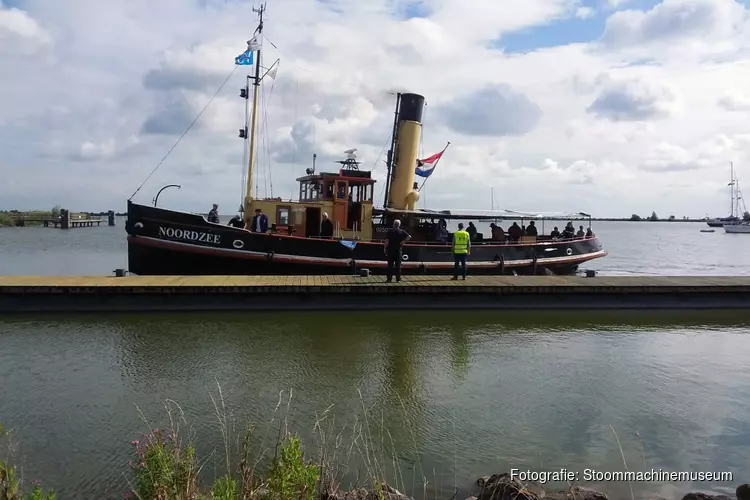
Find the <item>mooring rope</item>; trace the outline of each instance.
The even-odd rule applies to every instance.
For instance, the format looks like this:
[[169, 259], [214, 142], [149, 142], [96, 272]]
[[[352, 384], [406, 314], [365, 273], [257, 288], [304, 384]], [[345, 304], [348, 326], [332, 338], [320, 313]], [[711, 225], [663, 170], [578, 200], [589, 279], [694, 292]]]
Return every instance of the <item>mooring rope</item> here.
[[185, 136], [198, 120], [218, 94], [220, 92], [236, 70], [238, 66], [236, 64], [232, 70], [222, 83], [203, 108], [178, 139], [156, 166], [131, 196], [128, 200], [129, 201], [135, 196], [154, 174]]

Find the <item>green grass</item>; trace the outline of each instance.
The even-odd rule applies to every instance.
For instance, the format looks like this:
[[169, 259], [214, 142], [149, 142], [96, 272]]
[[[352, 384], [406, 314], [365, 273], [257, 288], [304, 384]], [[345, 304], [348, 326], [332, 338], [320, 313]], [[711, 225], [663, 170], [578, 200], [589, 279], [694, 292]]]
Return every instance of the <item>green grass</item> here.
[[[363, 416], [338, 430], [330, 407], [316, 418], [313, 429], [312, 447], [308, 448], [297, 434], [289, 431], [286, 416], [279, 415], [279, 408], [286, 402], [286, 415], [292, 402], [291, 391], [286, 399], [283, 391], [264, 432], [260, 433], [255, 425], [244, 424], [240, 433], [236, 431], [238, 423], [225, 405], [222, 393], [218, 386], [218, 398], [211, 397], [222, 438], [221, 451], [216, 449], [203, 458], [198, 455], [195, 436], [181, 408], [176, 402], [169, 400], [165, 403], [166, 417], [163, 428], [154, 428], [138, 408], [142, 420], [149, 430], [130, 443], [132, 456], [124, 473], [129, 489], [124, 496], [133, 500], [307, 500], [339, 497], [342, 490], [340, 482], [346, 473], [357, 477], [356, 482], [347, 489], [365, 489], [387, 499], [386, 493], [400, 487], [403, 492], [403, 476], [398, 469], [398, 460], [392, 438], [384, 426], [383, 419], [373, 415], [373, 409], [362, 406]], [[5, 461], [0, 461], [0, 500], [55, 500], [54, 491], [44, 492], [38, 483], [25, 493], [15, 467], [10, 463], [14, 449], [10, 432], [4, 432], [0, 437], [7, 441]], [[370, 428], [370, 421], [379, 421], [381, 430]], [[209, 461], [212, 465], [213, 478], [206, 478]], [[357, 470], [350, 470], [350, 462], [361, 464]], [[426, 489], [427, 479], [422, 478], [420, 487]], [[392, 465], [392, 478], [389, 482], [388, 465]], [[385, 442], [392, 444], [389, 452]]]
[[0, 212], [0, 227], [11, 227], [15, 226], [13, 218], [11, 217], [9, 213], [5, 212]]

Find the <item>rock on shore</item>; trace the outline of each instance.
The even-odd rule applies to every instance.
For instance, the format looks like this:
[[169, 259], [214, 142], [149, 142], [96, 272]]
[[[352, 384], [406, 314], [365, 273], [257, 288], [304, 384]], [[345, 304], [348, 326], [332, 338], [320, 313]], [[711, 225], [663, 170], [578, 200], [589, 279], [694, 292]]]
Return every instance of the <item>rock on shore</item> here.
[[[568, 491], [546, 492], [541, 485], [534, 483], [525, 483], [513, 478], [507, 472], [479, 478], [476, 483], [480, 490], [470, 499], [483, 500], [588, 500], [610, 500], [606, 494], [592, 489], [573, 485]], [[685, 494], [681, 500], [735, 500], [725, 495], [716, 495], [699, 492]], [[736, 500], [750, 500], [750, 484], [744, 484], [736, 488]], [[646, 500], [667, 500], [661, 497], [650, 497]]]
[[[573, 486], [566, 491], [548, 492], [538, 483], [525, 483], [513, 478], [507, 472], [483, 477], [477, 478], [477, 491], [465, 500], [610, 500], [606, 494], [592, 489], [578, 486]], [[413, 499], [384, 483], [379, 491], [369, 492], [365, 489], [331, 492], [320, 495], [320, 500], [413, 500]], [[699, 492], [685, 494], [681, 500], [735, 500], [727, 495], [716, 495]], [[743, 484], [736, 488], [736, 500], [745, 500], [750, 500], [750, 484]], [[644, 500], [668, 500], [664, 498], [653, 496]]]

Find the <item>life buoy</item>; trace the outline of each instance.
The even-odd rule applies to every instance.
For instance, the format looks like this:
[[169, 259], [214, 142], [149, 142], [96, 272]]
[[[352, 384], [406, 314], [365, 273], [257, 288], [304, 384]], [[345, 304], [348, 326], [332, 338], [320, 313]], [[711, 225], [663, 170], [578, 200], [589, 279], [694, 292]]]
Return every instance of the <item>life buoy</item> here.
[[408, 261], [409, 260], [409, 256], [407, 254], [403, 254], [401, 258], [403, 262], [404, 261]]
[[244, 246], [244, 242], [241, 240], [238, 239], [233, 241], [233, 247], [236, 249], [242, 249]]
[[573, 252], [572, 248], [568, 247], [570, 248], [567, 248], [566, 253], [569, 257], [570, 256], [574, 253]]

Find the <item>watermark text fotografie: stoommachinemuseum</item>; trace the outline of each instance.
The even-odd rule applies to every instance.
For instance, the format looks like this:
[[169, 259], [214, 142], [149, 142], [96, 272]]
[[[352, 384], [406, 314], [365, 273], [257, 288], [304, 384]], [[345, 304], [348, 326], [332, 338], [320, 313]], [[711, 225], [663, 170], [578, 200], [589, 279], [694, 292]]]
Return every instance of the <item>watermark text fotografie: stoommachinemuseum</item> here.
[[687, 472], [665, 471], [661, 469], [652, 469], [648, 471], [604, 471], [593, 469], [585, 469], [581, 472], [564, 469], [553, 471], [538, 471], [511, 469], [510, 474], [512, 479], [537, 482], [542, 484], [547, 482], [588, 481], [623, 481], [644, 482], [651, 481], [668, 482], [689, 481], [693, 482], [714, 481], [733, 481], [733, 472], [698, 471], [694, 472]]

